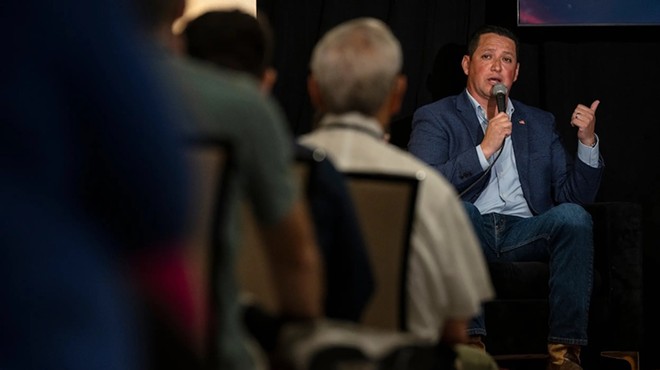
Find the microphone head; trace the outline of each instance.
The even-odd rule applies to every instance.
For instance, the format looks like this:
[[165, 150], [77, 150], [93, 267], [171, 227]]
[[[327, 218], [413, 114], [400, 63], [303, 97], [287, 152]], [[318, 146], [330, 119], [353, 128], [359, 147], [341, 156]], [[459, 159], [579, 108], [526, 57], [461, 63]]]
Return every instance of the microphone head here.
[[506, 96], [508, 88], [502, 83], [498, 83], [493, 86], [491, 94], [492, 94], [492, 96], [502, 95]]

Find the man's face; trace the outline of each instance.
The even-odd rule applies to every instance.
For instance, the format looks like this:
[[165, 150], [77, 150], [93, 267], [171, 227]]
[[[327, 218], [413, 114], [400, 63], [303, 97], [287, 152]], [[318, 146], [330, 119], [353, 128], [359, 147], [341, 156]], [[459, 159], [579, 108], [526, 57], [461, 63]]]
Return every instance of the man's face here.
[[487, 33], [480, 36], [478, 45], [472, 56], [464, 56], [462, 62], [462, 66], [464, 73], [468, 76], [467, 87], [469, 93], [481, 104], [485, 105], [491, 94], [492, 87], [498, 83], [503, 83], [507, 88], [510, 91], [512, 85], [518, 76], [519, 64], [516, 57], [516, 46], [514, 41], [506, 37], [491, 33]]

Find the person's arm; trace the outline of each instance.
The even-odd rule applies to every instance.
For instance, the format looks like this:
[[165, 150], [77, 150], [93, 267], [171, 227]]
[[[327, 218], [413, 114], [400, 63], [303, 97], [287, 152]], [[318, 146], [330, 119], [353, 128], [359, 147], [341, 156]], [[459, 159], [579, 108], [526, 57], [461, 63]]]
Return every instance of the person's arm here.
[[[240, 149], [246, 159], [242, 164], [246, 174], [245, 190], [257, 220], [271, 268], [273, 282], [280, 306], [280, 313], [286, 318], [295, 318], [308, 319], [319, 317], [322, 313], [322, 299], [324, 292], [322, 285], [323, 271], [315, 236], [308, 211], [296, 184], [293, 168], [293, 160], [292, 139], [287, 131], [283, 115], [273, 100], [258, 93], [254, 98], [263, 100], [258, 105], [256, 99], [244, 113], [246, 123], [243, 125], [244, 135], [251, 139], [245, 141]], [[247, 118], [251, 124], [247, 125]]]
[[596, 144], [595, 127], [596, 119], [595, 114], [600, 102], [599, 100], [595, 100], [590, 107], [580, 104], [577, 105], [571, 117], [571, 125], [578, 128], [578, 132], [577, 135], [580, 142], [587, 146], [592, 146]]
[[575, 161], [568, 157], [557, 133], [553, 134], [555, 138], [552, 143], [553, 183], [556, 187], [554, 201], [560, 203], [569, 202], [579, 204], [586, 204], [594, 201], [600, 185], [604, 167], [598, 148], [598, 140], [595, 134], [595, 111], [599, 104], [598, 99], [589, 107], [582, 105], [577, 106], [571, 118], [571, 125], [578, 127], [578, 160]]
[[577, 149], [578, 159], [593, 168], [597, 168], [601, 166], [598, 136], [595, 134], [596, 110], [601, 101], [596, 100], [588, 107], [581, 104], [578, 104], [573, 113], [571, 121], [571, 125], [578, 128], [577, 134], [579, 143]]
[[467, 343], [468, 341], [467, 329], [468, 329], [468, 319], [447, 319], [444, 323], [443, 331], [440, 336], [440, 341], [449, 345], [453, 345], [461, 343]]
[[280, 303], [281, 313], [284, 317], [299, 319], [312, 319], [321, 316], [323, 291], [322, 284], [322, 267], [309, 216], [304, 205], [301, 201], [296, 201], [289, 212], [276, 223], [272, 225], [263, 227], [261, 230], [270, 264], [276, 291]]

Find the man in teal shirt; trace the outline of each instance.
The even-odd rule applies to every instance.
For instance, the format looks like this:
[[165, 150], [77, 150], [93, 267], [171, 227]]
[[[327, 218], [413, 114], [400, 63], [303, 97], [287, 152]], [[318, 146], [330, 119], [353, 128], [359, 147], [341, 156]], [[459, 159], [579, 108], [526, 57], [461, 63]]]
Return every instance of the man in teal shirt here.
[[306, 210], [297, 195], [292, 169], [293, 156], [290, 137], [281, 114], [274, 103], [258, 91], [255, 81], [239, 74], [210, 67], [198, 62], [174, 55], [180, 44], [171, 31], [172, 23], [183, 13], [184, 0], [168, 0], [158, 1], [136, 0], [146, 30], [159, 46], [170, 51], [157, 56], [162, 60], [163, 74], [180, 94], [179, 98], [183, 106], [188, 109], [193, 119], [184, 123], [184, 129], [190, 136], [219, 139], [231, 145], [235, 169], [228, 187], [231, 214], [225, 246], [220, 252], [227, 263], [220, 271], [219, 281], [221, 298], [219, 317], [219, 368], [241, 370], [255, 368], [245, 343], [245, 334], [241, 324], [237, 285], [233, 267], [237, 252], [239, 223], [238, 206], [242, 199], [247, 197], [259, 222], [273, 273], [273, 280], [280, 304], [280, 312], [285, 316], [306, 319], [321, 316], [322, 281], [318, 250]]

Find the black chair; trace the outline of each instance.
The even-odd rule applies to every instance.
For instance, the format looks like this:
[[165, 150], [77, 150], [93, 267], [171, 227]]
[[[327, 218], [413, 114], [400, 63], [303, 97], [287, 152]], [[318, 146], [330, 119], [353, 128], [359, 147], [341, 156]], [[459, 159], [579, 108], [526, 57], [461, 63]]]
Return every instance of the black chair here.
[[193, 278], [197, 288], [197, 305], [205, 305], [206, 316], [198, 318], [204, 321], [202, 325], [206, 328], [203, 345], [205, 368], [217, 368], [218, 352], [219, 345], [217, 333], [219, 332], [217, 314], [220, 305], [219, 284], [224, 262], [219, 252], [226, 243], [225, 239], [229, 214], [227, 186], [232, 170], [231, 146], [224, 141], [209, 139], [194, 139], [189, 142], [186, 149], [186, 156], [191, 172], [191, 193], [190, 226], [187, 243], [190, 272], [195, 274]]
[[[269, 263], [263, 241], [259, 232], [259, 226], [255, 215], [248, 202], [242, 202], [241, 207], [241, 242], [236, 261], [236, 277], [240, 293], [243, 321], [247, 331], [266, 354], [275, 351], [280, 331], [287, 320], [281, 317], [280, 306], [276, 292]], [[308, 192], [310, 185], [310, 177], [321, 159], [310, 157], [301, 158], [297, 157], [292, 166], [293, 171], [298, 190], [303, 201], [309, 207], [308, 197], [302, 195]]]
[[[345, 173], [348, 187], [367, 248], [376, 288], [359, 321], [363, 325], [388, 330], [405, 330], [405, 294], [410, 236], [419, 180], [412, 176], [403, 176], [353, 172]], [[239, 256], [237, 270], [242, 291], [250, 293], [254, 300], [262, 309], [271, 314], [278, 314], [278, 304], [274, 296], [268, 268], [253, 221], [246, 211], [243, 232], [244, 238]], [[304, 190], [312, 161], [297, 161], [295, 169], [300, 187]]]
[[[642, 213], [640, 205], [626, 202], [605, 202], [590, 204], [585, 207], [593, 218], [595, 276], [590, 308], [589, 345], [583, 349], [582, 358], [584, 367], [604, 370], [620, 366], [620, 362], [604, 358], [617, 358], [627, 361], [633, 370], [639, 369], [639, 353], [642, 337]], [[489, 269], [496, 292], [496, 299], [486, 304], [484, 308], [488, 335], [485, 339], [487, 349], [500, 363], [523, 359], [537, 359], [547, 357], [548, 311], [548, 264], [539, 262], [520, 262], [516, 263], [489, 263]], [[526, 370], [530, 365], [522, 365]]]
[[[376, 289], [363, 314], [359, 323], [340, 320], [321, 320], [317, 322], [288, 322], [277, 316], [278, 303], [272, 297], [272, 289], [267, 271], [262, 267], [264, 258], [257, 240], [247, 234], [242, 246], [238, 266], [239, 280], [242, 291], [250, 293], [254, 299], [253, 304], [246, 305], [244, 317], [247, 328], [264, 350], [273, 355], [277, 365], [296, 370], [337, 370], [347, 368], [410, 369], [435, 369], [452, 370], [456, 354], [448, 348], [440, 346], [405, 331], [405, 294], [410, 237], [419, 181], [413, 176], [403, 176], [353, 172], [344, 173], [347, 185], [367, 247], [372, 270], [375, 279]], [[314, 171], [315, 161], [298, 160], [294, 167], [301, 190], [307, 187], [310, 173]], [[251, 233], [250, 220], [244, 220], [244, 232]]]
[[[279, 315], [280, 308], [272, 278], [272, 274], [263, 241], [260, 234], [257, 220], [248, 202], [241, 202], [241, 245], [237, 256], [236, 273], [242, 300], [246, 307], [257, 305], [268, 314]], [[293, 164], [293, 170], [297, 186], [300, 192], [306, 191], [309, 181], [309, 176], [315, 163], [311, 161], [300, 161], [296, 160]], [[306, 203], [306, 198], [302, 198]]]
[[362, 172], [344, 172], [348, 187], [366, 243], [376, 286], [374, 293], [358, 324], [336, 321], [323, 322], [314, 326], [304, 326], [294, 335], [295, 328], [285, 329], [283, 337], [288, 344], [293, 369], [334, 370], [357, 368], [390, 370], [420, 369], [454, 370], [455, 352], [449, 348], [418, 337], [406, 331], [405, 320], [405, 295], [410, 238], [420, 180], [412, 176], [396, 175]]
[[232, 163], [230, 146], [224, 142], [208, 139], [195, 139], [188, 142], [185, 149], [185, 156], [190, 172], [190, 197], [188, 226], [182, 267], [187, 279], [191, 279], [193, 305], [196, 309], [192, 314], [195, 328], [204, 328], [204, 333], [198, 333], [184, 333], [179, 325], [173, 325], [171, 313], [164, 311], [160, 304], [147, 297], [141, 297], [145, 306], [143, 322], [147, 336], [146, 341], [148, 369], [184, 369], [197, 370], [218, 368], [218, 325], [217, 315], [219, 304], [218, 286], [222, 267], [221, 254], [217, 253], [223, 246], [228, 213], [227, 184]]
[[391, 175], [371, 173], [348, 172], [346, 175], [349, 187], [357, 212], [359, 221], [366, 241], [376, 286], [374, 294], [364, 313], [360, 322], [365, 325], [388, 330], [406, 330], [405, 323], [406, 314], [405, 295], [411, 232], [419, 182], [414, 176]]

